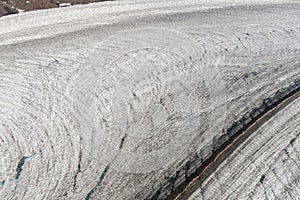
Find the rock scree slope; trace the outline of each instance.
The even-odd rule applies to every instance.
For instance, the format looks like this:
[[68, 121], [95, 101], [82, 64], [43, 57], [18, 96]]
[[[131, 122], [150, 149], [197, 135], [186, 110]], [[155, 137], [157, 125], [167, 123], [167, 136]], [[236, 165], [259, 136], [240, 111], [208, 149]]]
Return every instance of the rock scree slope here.
[[20, 12], [36, 10], [41, 9], [45, 9], [61, 7], [69, 6], [77, 4], [84, 4], [97, 2], [106, 1], [104, 0], [1, 0], [0, 3], [0, 17], [6, 15], [11, 14], [15, 14]]

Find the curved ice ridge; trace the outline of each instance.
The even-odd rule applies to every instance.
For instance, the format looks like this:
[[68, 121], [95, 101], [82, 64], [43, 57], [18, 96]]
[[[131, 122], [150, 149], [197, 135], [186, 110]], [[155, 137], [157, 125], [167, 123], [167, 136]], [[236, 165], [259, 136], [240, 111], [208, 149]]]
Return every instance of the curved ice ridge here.
[[[254, 122], [263, 115], [270, 110], [275, 107], [284, 100], [294, 94], [300, 91], [300, 79], [294, 81], [288, 86], [282, 88], [276, 91], [276, 93], [272, 96], [263, 100], [257, 107], [253, 108], [245, 113], [242, 118], [237, 121], [233, 122], [230, 127], [228, 127], [226, 134], [214, 139], [213, 144], [213, 151], [208, 152], [206, 149], [200, 149], [200, 152], [206, 151], [207, 153], [206, 155], [201, 155], [201, 153], [195, 153], [194, 160], [189, 160], [172, 176], [165, 183], [162, 187], [157, 190], [155, 194], [147, 198], [152, 200], [167, 199], [171, 199], [175, 197], [170, 195], [182, 184], [187, 183], [195, 178], [194, 174], [198, 168], [207, 166], [209, 164], [205, 161], [209, 160], [213, 153], [224, 147], [223, 146], [227, 141], [235, 139], [239, 134], [245, 130]], [[263, 182], [263, 176], [262, 179]]]

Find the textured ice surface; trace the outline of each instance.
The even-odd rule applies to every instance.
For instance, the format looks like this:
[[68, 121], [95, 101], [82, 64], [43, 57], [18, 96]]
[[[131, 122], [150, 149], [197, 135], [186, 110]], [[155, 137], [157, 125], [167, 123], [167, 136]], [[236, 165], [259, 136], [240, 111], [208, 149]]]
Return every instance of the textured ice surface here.
[[151, 195], [190, 160], [197, 156], [204, 159], [212, 153], [214, 139], [223, 135], [232, 122], [242, 117], [244, 113], [274, 94], [279, 89], [288, 85], [299, 78], [300, 4], [286, 1], [248, 1], [246, 7], [242, 1], [224, 1], [212, 4], [208, 1], [122, 1], [31, 12], [0, 18], [0, 129], [0, 182], [0, 195], [3, 199], [142, 199]]
[[300, 165], [299, 153], [300, 149], [299, 138], [300, 134], [299, 119], [300, 101], [299, 99], [277, 114], [254, 133], [230, 156], [218, 168], [199, 188], [189, 199], [191, 200], [210, 199], [299, 199], [300, 189], [300, 181], [299, 176], [300, 172], [299, 163]]

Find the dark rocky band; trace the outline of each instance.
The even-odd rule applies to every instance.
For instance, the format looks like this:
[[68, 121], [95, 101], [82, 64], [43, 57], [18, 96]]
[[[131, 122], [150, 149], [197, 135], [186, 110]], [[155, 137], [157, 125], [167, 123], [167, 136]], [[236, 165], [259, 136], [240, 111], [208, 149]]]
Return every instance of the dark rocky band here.
[[205, 168], [212, 163], [219, 154], [236, 138], [240, 135], [248, 128], [254, 123], [262, 116], [282, 102], [290, 97], [296, 93], [300, 91], [300, 78], [292, 83], [288, 86], [280, 89], [271, 97], [264, 99], [259, 106], [252, 109], [245, 113], [241, 119], [232, 123], [230, 127], [227, 129], [227, 133], [213, 140], [213, 151], [205, 154], [201, 153], [208, 150], [201, 148], [200, 153], [196, 153], [193, 160], [189, 160], [182, 168], [175, 172], [173, 176], [168, 179], [165, 183], [153, 196], [148, 198], [152, 200], [173, 199], [185, 189], [189, 184], [193, 180], [202, 173]]

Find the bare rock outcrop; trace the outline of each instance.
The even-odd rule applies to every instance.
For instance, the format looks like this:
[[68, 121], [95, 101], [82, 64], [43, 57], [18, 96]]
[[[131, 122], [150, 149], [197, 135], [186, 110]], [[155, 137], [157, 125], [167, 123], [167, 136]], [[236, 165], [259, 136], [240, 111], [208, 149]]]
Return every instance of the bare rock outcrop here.
[[0, 17], [5, 15], [14, 14], [18, 13], [18, 12], [17, 10], [6, 3], [2, 1], [0, 1]]

